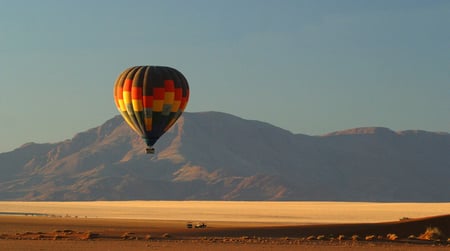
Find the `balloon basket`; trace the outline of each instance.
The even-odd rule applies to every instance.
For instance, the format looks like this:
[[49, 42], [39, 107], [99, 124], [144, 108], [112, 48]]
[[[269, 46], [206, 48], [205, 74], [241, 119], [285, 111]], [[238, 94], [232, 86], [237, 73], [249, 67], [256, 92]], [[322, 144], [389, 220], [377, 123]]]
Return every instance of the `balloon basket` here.
[[146, 154], [154, 154], [155, 153], [155, 149], [153, 148], [146, 148]]

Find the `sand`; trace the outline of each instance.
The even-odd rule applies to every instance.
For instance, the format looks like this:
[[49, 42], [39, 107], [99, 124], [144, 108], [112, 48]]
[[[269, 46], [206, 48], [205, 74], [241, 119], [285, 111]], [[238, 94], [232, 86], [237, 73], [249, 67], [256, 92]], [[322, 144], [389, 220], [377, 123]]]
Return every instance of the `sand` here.
[[[206, 222], [207, 226], [203, 228], [186, 228], [187, 221], [171, 220], [106, 219], [61, 217], [2, 215], [0, 219], [0, 250], [24, 250], [28, 251], [39, 250], [55, 251], [60, 250], [68, 251], [73, 250], [220, 250], [325, 250], [331, 249], [342, 250], [450, 250], [450, 244], [447, 240], [450, 229], [450, 215], [427, 217], [377, 223], [355, 223], [292, 225], [275, 225], [258, 222], [254, 223], [244, 222]], [[429, 240], [417, 238], [426, 231], [427, 227], [434, 227], [440, 230], [441, 236]], [[394, 234], [399, 237], [393, 241], [387, 238], [387, 234]], [[352, 240], [353, 235], [359, 235], [358, 240]], [[373, 240], [365, 240], [366, 236], [373, 236]], [[340, 235], [344, 236], [338, 241]]]
[[23, 214], [27, 213], [77, 217], [98, 218], [108, 218], [166, 220], [192, 220], [213, 221], [256, 222], [273, 223], [278, 225], [285, 224], [349, 223], [378, 222], [397, 220], [404, 217], [415, 218], [426, 217], [434, 215], [444, 215], [450, 213], [450, 203], [387, 203], [365, 202], [345, 202], [305, 201], [296, 202], [266, 201], [66, 201], [62, 202], [40, 201], [0, 201], [0, 212]]

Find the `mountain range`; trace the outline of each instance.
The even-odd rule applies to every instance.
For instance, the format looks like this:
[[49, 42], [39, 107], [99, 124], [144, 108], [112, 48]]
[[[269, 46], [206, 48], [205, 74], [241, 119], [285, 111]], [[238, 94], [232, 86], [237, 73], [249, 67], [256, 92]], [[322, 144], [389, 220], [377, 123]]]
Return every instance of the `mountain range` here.
[[450, 134], [416, 130], [396, 131], [380, 127], [357, 128], [316, 136], [297, 134], [260, 121], [243, 119], [229, 114], [217, 112], [184, 113], [179, 120], [155, 145], [156, 153], [152, 155], [145, 154], [145, 146], [141, 138], [131, 131], [121, 117], [117, 116], [97, 127], [77, 134], [72, 138], [61, 142], [44, 144], [28, 143], [10, 152], [0, 153], [0, 200], [35, 200], [58, 201], [91, 200], [287, 200], [376, 201], [396, 202], [405, 201], [432, 202], [450, 202]]

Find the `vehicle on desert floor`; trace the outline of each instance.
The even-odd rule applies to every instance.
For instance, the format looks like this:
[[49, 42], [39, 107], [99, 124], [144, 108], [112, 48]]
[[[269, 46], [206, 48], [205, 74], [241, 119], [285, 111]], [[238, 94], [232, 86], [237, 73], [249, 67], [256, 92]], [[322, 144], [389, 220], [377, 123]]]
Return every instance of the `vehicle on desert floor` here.
[[202, 222], [203, 223], [197, 223], [195, 226], [195, 228], [205, 228], [208, 226], [206, 224]]
[[203, 222], [199, 222], [194, 224], [191, 222], [187, 222], [186, 227], [189, 228], [205, 228], [208, 226]]

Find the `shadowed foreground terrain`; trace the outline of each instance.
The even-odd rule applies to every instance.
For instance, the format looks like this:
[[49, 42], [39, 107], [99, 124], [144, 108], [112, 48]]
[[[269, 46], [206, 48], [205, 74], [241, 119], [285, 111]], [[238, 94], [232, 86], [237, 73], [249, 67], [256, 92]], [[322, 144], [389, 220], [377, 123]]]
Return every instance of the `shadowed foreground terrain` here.
[[[340, 250], [445, 250], [449, 250], [450, 215], [413, 219], [404, 219], [394, 222], [346, 224], [323, 224], [288, 226], [277, 226], [267, 223], [219, 222], [206, 222], [207, 228], [195, 228], [196, 221], [193, 228], [186, 228], [186, 222], [179, 221], [73, 218], [57, 218], [38, 216], [0, 216], [0, 247], [4, 250], [63, 250], [67, 251], [74, 250], [192, 250], [299, 250], [325, 250], [336, 247]], [[429, 233], [424, 235], [427, 229]]]

